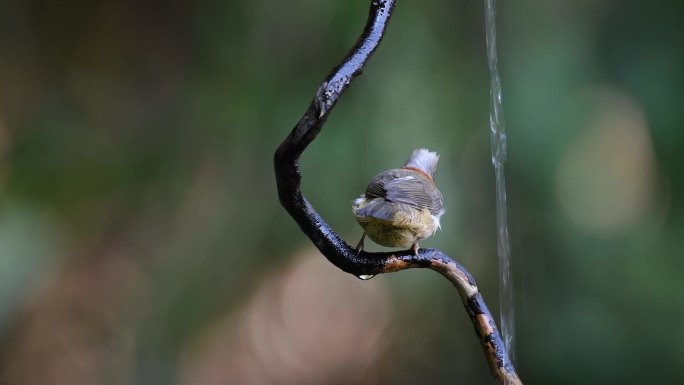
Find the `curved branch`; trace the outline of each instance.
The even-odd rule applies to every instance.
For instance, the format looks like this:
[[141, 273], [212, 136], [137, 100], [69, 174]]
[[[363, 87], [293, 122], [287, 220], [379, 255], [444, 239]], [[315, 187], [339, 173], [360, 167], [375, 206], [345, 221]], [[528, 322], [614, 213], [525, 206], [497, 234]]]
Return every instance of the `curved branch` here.
[[417, 256], [411, 251], [377, 253], [359, 252], [340, 238], [319, 215], [302, 194], [300, 189], [301, 177], [298, 164], [302, 152], [315, 139], [335, 104], [354, 78], [360, 74], [365, 64], [382, 39], [396, 2], [395, 0], [372, 0], [369, 17], [363, 32], [351, 50], [322, 83], [304, 115], [276, 151], [274, 159], [277, 186], [280, 202], [324, 256], [341, 270], [359, 277], [368, 276], [414, 268], [429, 268], [445, 276], [457, 288], [480, 341], [491, 371], [499, 384], [522, 384], [506, 352], [494, 320], [483, 299], [471, 274], [462, 266], [440, 251], [433, 249], [420, 249]]

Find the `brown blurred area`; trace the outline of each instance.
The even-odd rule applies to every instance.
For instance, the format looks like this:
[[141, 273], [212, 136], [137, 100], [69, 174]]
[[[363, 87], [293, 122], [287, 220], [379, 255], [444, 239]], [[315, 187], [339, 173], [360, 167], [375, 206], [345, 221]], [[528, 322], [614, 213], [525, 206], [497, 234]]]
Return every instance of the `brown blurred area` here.
[[[364, 24], [369, 4], [358, 1], [63, 1], [9, 0], [0, 2], [0, 383], [10, 385], [75, 384], [489, 384], [492, 379], [457, 293], [437, 273], [414, 270], [361, 281], [334, 268], [312, 246], [278, 204], [272, 169], [272, 153], [302, 114], [323, 77], [351, 46]], [[683, 3], [674, 1], [639, 2], [630, 0], [558, 1], [499, 2], [499, 58], [509, 139], [507, 174], [517, 319], [518, 367], [526, 384], [676, 383], [683, 375], [684, 335], [677, 327], [683, 314], [684, 179], [681, 92], [684, 87]], [[436, 178], [446, 202], [441, 232], [421, 246], [441, 248], [472, 271], [491, 310], [498, 310], [494, 190], [488, 134], [489, 82], [485, 50], [483, 4], [476, 1], [399, 2], [384, 42], [302, 158], [303, 191], [325, 219], [352, 244], [362, 235], [349, 207], [375, 173], [400, 164], [414, 147], [427, 147], [442, 154]]]

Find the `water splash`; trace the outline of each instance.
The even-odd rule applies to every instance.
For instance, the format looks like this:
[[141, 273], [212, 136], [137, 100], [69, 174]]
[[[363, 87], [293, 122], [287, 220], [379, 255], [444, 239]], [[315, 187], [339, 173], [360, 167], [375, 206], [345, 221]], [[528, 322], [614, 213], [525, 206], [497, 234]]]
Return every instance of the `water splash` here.
[[488, 61], [491, 81], [490, 90], [490, 125], [492, 160], [495, 171], [498, 257], [499, 257], [501, 334], [510, 359], [514, 362], [515, 358], [514, 344], [515, 340], [513, 289], [513, 281], [510, 267], [511, 263], [509, 232], [508, 231], [504, 164], [506, 159], [507, 147], [506, 129], [503, 115], [501, 82], [497, 66], [496, 23], [496, 0], [484, 0], [485, 9], [486, 40]]

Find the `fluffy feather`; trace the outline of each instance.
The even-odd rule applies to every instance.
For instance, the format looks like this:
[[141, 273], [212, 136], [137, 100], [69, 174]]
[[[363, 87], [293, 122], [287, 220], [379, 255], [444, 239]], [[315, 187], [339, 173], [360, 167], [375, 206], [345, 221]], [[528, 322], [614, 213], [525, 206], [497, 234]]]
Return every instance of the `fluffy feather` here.
[[439, 157], [436, 152], [432, 152], [426, 149], [415, 149], [406, 162], [404, 167], [411, 167], [419, 169], [427, 174], [432, 177], [436, 169]]

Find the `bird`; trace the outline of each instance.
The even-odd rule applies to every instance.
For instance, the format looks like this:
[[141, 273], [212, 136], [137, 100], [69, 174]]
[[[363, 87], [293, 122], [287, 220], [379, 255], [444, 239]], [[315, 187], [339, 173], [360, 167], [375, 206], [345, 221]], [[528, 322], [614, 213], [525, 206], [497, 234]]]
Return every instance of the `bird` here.
[[422, 148], [413, 151], [403, 167], [384, 171], [375, 176], [368, 185], [366, 192], [353, 202], [352, 209], [358, 223], [365, 230], [357, 246], [358, 254], [363, 250], [366, 235], [374, 242], [382, 246], [411, 248], [416, 256], [419, 248], [418, 242], [434, 234], [440, 227], [440, 220], [444, 212], [442, 193], [436, 187], [433, 178], [439, 158], [438, 153]]

